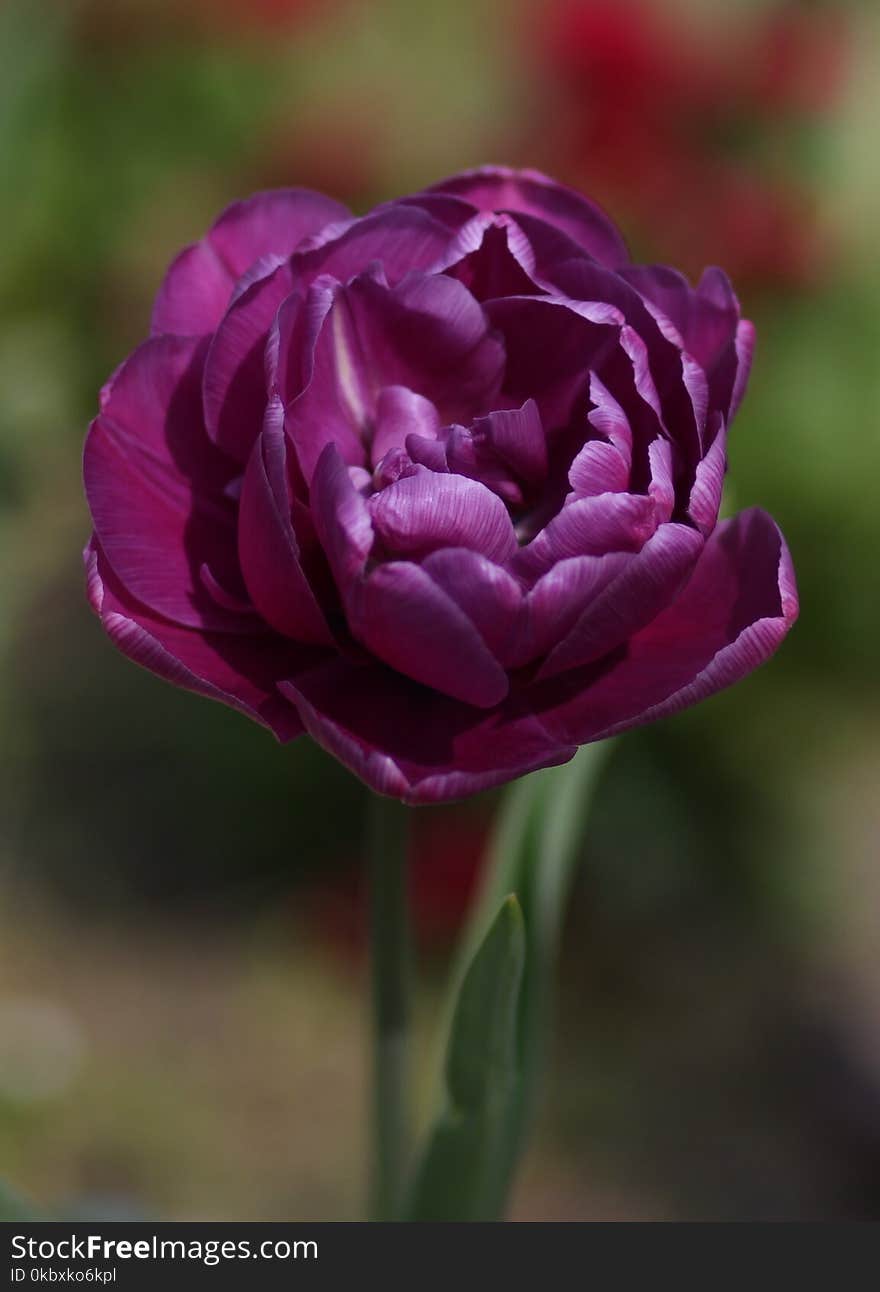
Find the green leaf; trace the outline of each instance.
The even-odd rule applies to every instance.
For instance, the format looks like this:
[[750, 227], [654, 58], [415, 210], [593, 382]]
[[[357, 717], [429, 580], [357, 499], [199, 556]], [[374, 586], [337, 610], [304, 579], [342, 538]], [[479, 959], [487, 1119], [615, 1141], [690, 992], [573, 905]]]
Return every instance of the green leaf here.
[[526, 934], [525, 972], [518, 1003], [517, 1030], [518, 1074], [493, 1159], [495, 1208], [502, 1213], [534, 1114], [552, 1010], [557, 959], [565, 911], [580, 858], [593, 792], [614, 742], [584, 746], [569, 763], [524, 777], [507, 789], [487, 860], [482, 888], [462, 938], [453, 973], [444, 1034], [450, 1035], [452, 1013], [467, 969], [505, 893], [516, 893], [522, 909]]
[[505, 898], [463, 980], [454, 1013], [445, 1065], [445, 1101], [432, 1129], [412, 1193], [406, 1218], [414, 1220], [487, 1220], [497, 1218], [499, 1203], [499, 1165], [506, 1160], [503, 1141], [520, 1078], [517, 1034], [526, 942], [522, 912], [515, 895]]

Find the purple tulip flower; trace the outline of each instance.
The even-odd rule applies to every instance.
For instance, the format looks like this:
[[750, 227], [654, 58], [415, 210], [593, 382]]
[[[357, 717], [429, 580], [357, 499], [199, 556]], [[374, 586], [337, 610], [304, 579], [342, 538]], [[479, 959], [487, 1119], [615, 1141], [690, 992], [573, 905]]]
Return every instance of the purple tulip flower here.
[[718, 524], [729, 425], [745, 391], [754, 338], [725, 274], [709, 268], [695, 290], [673, 269], [633, 265], [617, 230], [594, 203], [534, 172], [484, 167], [355, 218], [329, 197], [294, 189], [263, 193], [232, 206], [172, 263], [156, 301], [151, 334], [106, 385], [85, 448], [85, 484], [95, 531], [86, 553], [90, 599], [111, 639], [132, 659], [174, 683], [235, 706], [288, 740], [304, 730], [376, 790], [415, 803], [454, 799], [571, 758], [578, 746], [684, 708], [743, 677], [772, 654], [798, 614], [795, 579], [784, 539], [768, 514], [752, 509]]

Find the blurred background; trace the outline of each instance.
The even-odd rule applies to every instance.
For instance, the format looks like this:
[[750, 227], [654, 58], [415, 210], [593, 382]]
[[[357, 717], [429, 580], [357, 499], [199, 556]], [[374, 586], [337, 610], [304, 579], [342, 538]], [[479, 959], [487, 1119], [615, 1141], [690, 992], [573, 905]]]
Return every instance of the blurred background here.
[[[167, 687], [118, 656], [85, 606], [79, 553], [89, 530], [80, 485], [80, 448], [101, 382], [147, 331], [150, 302], [167, 261], [231, 200], [261, 186], [320, 187], [359, 209], [487, 159], [537, 166], [599, 198], [621, 220], [637, 258], [728, 268], [760, 336], [751, 392], [734, 428], [729, 505], [763, 504], [781, 521], [798, 566], [803, 616], [778, 658], [736, 690], [619, 742], [601, 783], [565, 938], [555, 1043], [540, 1121], [513, 1206], [518, 1219], [880, 1219], [880, 726], [877, 484], [880, 479], [880, 168], [880, 14], [874, 0], [363, 0], [0, 0], [0, 1175], [67, 1215], [180, 1219], [346, 1219], [361, 1215], [367, 1077], [363, 900], [358, 854], [365, 795], [348, 773], [304, 739], [284, 750], [238, 715]], [[428, 1056], [446, 966], [498, 800], [493, 794], [455, 807], [419, 810], [413, 883], [420, 958], [419, 1053]]]

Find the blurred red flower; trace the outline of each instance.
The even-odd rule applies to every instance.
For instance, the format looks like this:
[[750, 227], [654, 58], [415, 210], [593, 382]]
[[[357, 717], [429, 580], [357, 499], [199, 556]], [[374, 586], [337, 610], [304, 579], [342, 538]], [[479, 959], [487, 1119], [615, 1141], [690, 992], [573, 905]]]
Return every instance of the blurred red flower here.
[[849, 43], [847, 16], [841, 8], [789, 2], [776, 7], [756, 21], [743, 64], [743, 72], [752, 76], [751, 92], [764, 111], [796, 115], [822, 114], [832, 108], [845, 81]]
[[811, 126], [832, 107], [842, 85], [847, 63], [847, 28], [843, 14], [787, 1], [737, 24], [699, 22], [667, 0], [560, 0], [540, 6], [539, 54], [543, 103], [538, 112], [538, 159], [614, 208], [651, 250], [675, 259], [695, 273], [706, 264], [722, 260], [736, 278], [780, 286], [805, 283], [819, 270], [826, 250], [808, 187], [790, 163], [794, 131]]

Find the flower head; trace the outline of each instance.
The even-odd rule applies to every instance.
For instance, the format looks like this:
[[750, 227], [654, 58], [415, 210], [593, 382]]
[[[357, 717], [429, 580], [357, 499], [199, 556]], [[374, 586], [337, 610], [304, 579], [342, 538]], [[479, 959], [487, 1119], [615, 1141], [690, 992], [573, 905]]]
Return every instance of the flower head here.
[[128, 656], [177, 684], [236, 706], [287, 740], [304, 729], [377, 790], [417, 803], [453, 799], [571, 757], [579, 745], [680, 709], [739, 679], [772, 654], [797, 615], [791, 560], [774, 521], [757, 509], [718, 524], [728, 428], [745, 389], [754, 336], [722, 271], [708, 269], [695, 290], [672, 269], [632, 265], [616, 228], [592, 202], [536, 173], [483, 167], [356, 218], [330, 199], [304, 190], [269, 191], [232, 206], [169, 269], [155, 305], [152, 334], [107, 383], [85, 449], [85, 483], [95, 529], [86, 555], [91, 601], [110, 636]]

